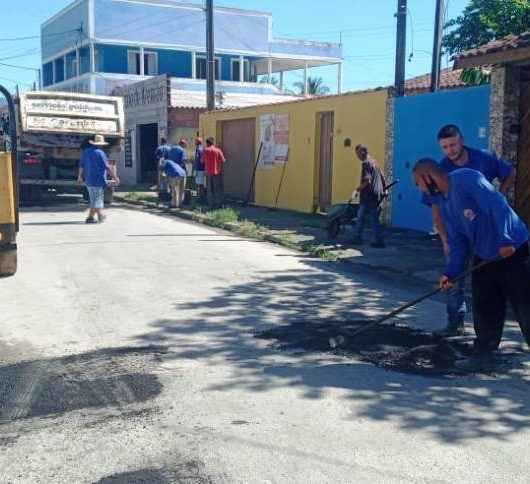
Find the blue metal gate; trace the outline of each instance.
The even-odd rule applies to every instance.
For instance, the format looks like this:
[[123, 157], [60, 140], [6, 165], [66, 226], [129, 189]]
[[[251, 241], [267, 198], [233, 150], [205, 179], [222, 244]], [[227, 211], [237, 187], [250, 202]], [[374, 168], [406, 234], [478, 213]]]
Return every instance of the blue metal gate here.
[[415, 162], [422, 157], [431, 157], [439, 161], [443, 156], [437, 141], [437, 132], [443, 125], [451, 123], [458, 125], [461, 129], [467, 145], [480, 149], [487, 149], [489, 138], [489, 106], [490, 86], [468, 88], [397, 98], [395, 109], [395, 133], [393, 173], [395, 178], [400, 180], [393, 194], [392, 209], [392, 226], [427, 231], [432, 228], [432, 220], [429, 208], [420, 203], [421, 194], [412, 180], [411, 172]]

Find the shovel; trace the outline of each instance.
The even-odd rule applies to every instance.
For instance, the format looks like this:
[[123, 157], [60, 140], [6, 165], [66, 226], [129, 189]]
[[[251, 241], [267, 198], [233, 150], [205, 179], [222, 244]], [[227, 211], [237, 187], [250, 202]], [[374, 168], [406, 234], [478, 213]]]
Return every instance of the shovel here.
[[[348, 337], [352, 338], [391, 319], [404, 311], [428, 299], [442, 291], [442, 287], [439, 287], [395, 309], [389, 313], [377, 319], [362, 326], [351, 333], [348, 333]], [[483, 261], [454, 278], [451, 282], [454, 283], [464, 279], [472, 273], [493, 261]], [[332, 348], [335, 348], [344, 343], [345, 340], [343, 336], [339, 336], [336, 338], [330, 338], [329, 343]]]

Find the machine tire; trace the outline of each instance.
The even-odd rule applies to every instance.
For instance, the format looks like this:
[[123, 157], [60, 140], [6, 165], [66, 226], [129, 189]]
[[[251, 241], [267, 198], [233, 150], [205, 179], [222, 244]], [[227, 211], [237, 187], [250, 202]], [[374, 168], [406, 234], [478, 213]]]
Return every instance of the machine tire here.
[[328, 234], [331, 239], [335, 239], [337, 238], [340, 231], [341, 225], [341, 224], [340, 220], [336, 219], [331, 221], [330, 221], [327, 227], [327, 230]]

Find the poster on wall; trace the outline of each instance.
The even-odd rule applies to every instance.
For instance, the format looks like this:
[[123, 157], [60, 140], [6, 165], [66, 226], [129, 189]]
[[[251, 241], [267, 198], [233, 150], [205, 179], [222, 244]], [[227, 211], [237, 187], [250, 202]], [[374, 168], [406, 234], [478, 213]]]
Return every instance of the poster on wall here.
[[263, 144], [260, 162], [261, 167], [272, 167], [278, 164], [284, 164], [287, 160], [289, 148], [289, 115], [270, 114], [260, 116], [260, 142]]

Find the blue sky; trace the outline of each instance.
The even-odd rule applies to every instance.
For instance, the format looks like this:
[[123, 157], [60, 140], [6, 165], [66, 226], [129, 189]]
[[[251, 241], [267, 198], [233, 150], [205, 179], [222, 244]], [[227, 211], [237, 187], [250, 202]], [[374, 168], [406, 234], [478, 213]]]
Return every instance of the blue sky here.
[[[395, 23], [394, 15], [398, 0], [328, 0], [324, 2], [303, 0], [223, 0], [220, 5], [268, 11], [273, 13], [275, 35], [319, 41], [338, 41], [342, 37], [345, 61], [344, 68], [344, 90], [356, 90], [392, 84], [394, 77]], [[68, 4], [70, 0], [2, 0], [2, 14], [0, 18], [0, 39], [39, 35], [41, 23]], [[408, 55], [413, 54], [411, 61], [407, 63], [407, 78], [430, 72], [435, 0], [409, 0], [408, 34], [407, 45]], [[22, 41], [10, 42], [0, 41], [0, 62], [37, 69], [40, 63], [40, 42], [38, 37]], [[12, 68], [0, 65], [0, 82], [11, 89], [17, 82], [22, 89], [28, 89], [35, 79], [35, 71]], [[324, 67], [312, 70], [312, 75], [323, 77], [326, 84], [335, 90], [336, 82], [336, 67]], [[456, 17], [463, 9], [469, 0], [446, 0], [449, 18]], [[287, 84], [302, 80], [302, 72], [295, 72], [286, 77]]]

